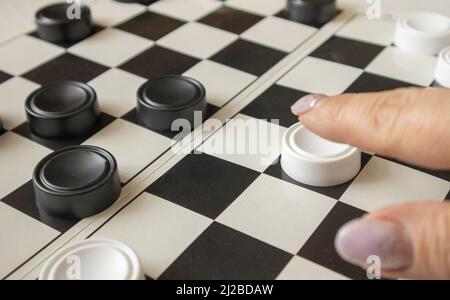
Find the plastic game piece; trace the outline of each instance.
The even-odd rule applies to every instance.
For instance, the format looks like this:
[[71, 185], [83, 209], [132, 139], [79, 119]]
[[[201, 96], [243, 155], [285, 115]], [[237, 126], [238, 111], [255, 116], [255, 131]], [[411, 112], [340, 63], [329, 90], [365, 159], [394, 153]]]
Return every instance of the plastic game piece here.
[[73, 243], [58, 250], [46, 263], [40, 273], [39, 280], [144, 280], [145, 278], [139, 259], [135, 252], [127, 245], [116, 240], [97, 238], [93, 238]]
[[33, 172], [33, 183], [36, 202], [38, 207], [50, 216], [72, 219], [77, 219], [87, 217], [98, 213], [112, 205], [118, 198], [121, 192], [121, 185], [118, 173], [117, 164], [115, 158], [107, 151], [101, 148], [93, 146], [72, 146], [57, 151], [50, 154], [41, 160], [35, 168]]
[[440, 52], [438, 61], [435, 74], [435, 78], [438, 85], [448, 88], [450, 88], [450, 46], [446, 48], [445, 48]]
[[444, 48], [450, 45], [450, 19], [446, 16], [433, 13], [417, 13], [401, 19], [397, 21], [395, 36], [395, 44], [400, 48], [404, 50], [419, 54], [428, 55], [436, 55]]
[[70, 81], [61, 81], [45, 85], [36, 90], [27, 97], [25, 104], [25, 109], [29, 123], [30, 131], [37, 136], [51, 139], [66, 138], [85, 135], [91, 131], [95, 126], [100, 114], [96, 93], [90, 86], [82, 82]]
[[205, 89], [201, 83], [195, 79], [178, 75], [168, 75], [148, 81], [141, 86], [137, 93], [137, 110], [139, 118], [144, 125], [149, 128], [159, 130], [170, 130], [174, 120], [179, 119], [184, 119], [188, 121], [193, 128], [194, 124], [194, 112], [197, 111], [201, 112], [201, 121], [205, 118], [206, 106]]
[[36, 13], [37, 33], [39, 37], [51, 42], [76, 42], [88, 36], [92, 31], [93, 26], [90, 9], [84, 5], [77, 6], [76, 2], [72, 4], [66, 3], [59, 3], [44, 7]]
[[323, 24], [331, 20], [337, 14], [336, 1], [334, 0], [287, 0], [287, 4], [285, 10], [285, 14], [290, 20], [306, 24]]
[[301, 123], [297, 123], [289, 128], [283, 137], [281, 160], [281, 165], [285, 173], [296, 181], [312, 186], [332, 186], [341, 184], [347, 182], [357, 175], [361, 167], [361, 151], [358, 149], [349, 145], [339, 144], [326, 140], [316, 135], [304, 127]]

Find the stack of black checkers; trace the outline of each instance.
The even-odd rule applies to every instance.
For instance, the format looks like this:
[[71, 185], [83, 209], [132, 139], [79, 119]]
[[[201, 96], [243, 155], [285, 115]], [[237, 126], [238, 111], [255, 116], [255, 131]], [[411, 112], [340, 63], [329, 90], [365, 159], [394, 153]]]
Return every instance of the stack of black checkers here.
[[302, 23], [306, 24], [315, 25], [319, 25], [324, 24], [337, 15], [336, 0], [287, 0], [287, 3], [285, 11], [285, 16], [291, 20]]

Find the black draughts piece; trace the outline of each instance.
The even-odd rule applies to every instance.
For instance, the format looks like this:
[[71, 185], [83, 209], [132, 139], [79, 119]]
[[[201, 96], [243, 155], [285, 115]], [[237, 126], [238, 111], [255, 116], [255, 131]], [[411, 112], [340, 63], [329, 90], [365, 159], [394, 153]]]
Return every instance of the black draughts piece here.
[[224, 6], [215, 11], [209, 15], [199, 20], [199, 22], [215, 27], [235, 33], [240, 34], [264, 18], [256, 15], [231, 8]]
[[295, 102], [307, 93], [298, 90], [292, 89], [278, 85], [273, 85], [254, 100], [241, 111], [242, 113], [256, 118], [268, 120], [279, 120], [279, 125], [286, 127], [289, 127], [298, 122], [297, 117], [291, 113], [290, 108]]
[[129, 20], [124, 23], [117, 26], [120, 29], [140, 36], [146, 38], [153, 40], [157, 40], [164, 36], [183, 25], [184, 22], [165, 16], [157, 14], [152, 12], [147, 11]]
[[36, 142], [53, 150], [57, 150], [69, 146], [80, 145], [80, 144], [115, 120], [115, 118], [105, 113], [101, 113], [99, 120], [96, 126], [92, 132], [84, 136], [67, 139], [47, 139], [41, 138], [36, 136], [31, 133], [27, 122], [25, 122], [13, 129], [13, 131], [27, 138]]
[[78, 222], [78, 220], [71, 220], [51, 217], [37, 207], [35, 200], [34, 194], [33, 185], [32, 181], [30, 180], [14, 191], [2, 199], [0, 200], [3, 202], [25, 214], [55, 229], [60, 232], [65, 232]]
[[312, 235], [299, 251], [298, 255], [314, 262], [327, 268], [335, 271], [353, 279], [367, 279], [366, 272], [360, 268], [343, 261], [336, 252], [334, 246], [334, 242], [337, 231], [343, 225], [349, 221], [360, 217], [366, 213], [366, 212], [341, 202], [337, 202], [331, 211], [325, 218]]
[[[92, 32], [87, 36], [81, 40], [72, 42], [57, 42], [59, 43], [54, 42], [50, 42], [60, 47], [65, 48], [69, 48], [82, 41], [99, 32], [104, 29], [104, 27], [97, 25], [94, 24], [93, 28], [92, 26]], [[41, 39], [37, 33], [37, 31], [33, 31], [28, 35]], [[48, 42], [50, 41], [45, 41]]]
[[259, 76], [267, 71], [283, 58], [286, 54], [283, 52], [260, 45], [247, 41], [239, 39], [212, 57], [211, 60], [218, 62], [255, 75]]
[[185, 157], [171, 169], [147, 188], [146, 191], [175, 203], [211, 218], [215, 218], [223, 211], [261, 174], [252, 170], [206, 154], [190, 154]]
[[[190, 133], [188, 132], [183, 132], [184, 134], [180, 135], [181, 131], [160, 131], [148, 128], [140, 121], [138, 117], [136, 108], [134, 108], [120, 118], [122, 118], [123, 119], [152, 131], [172, 139], [176, 138], [178, 140], [182, 139], [182, 138], [188, 134]], [[205, 120], [212, 116], [215, 113], [220, 109], [216, 106], [208, 103], [207, 106], [207, 110], [205, 118]], [[192, 130], [194, 129], [196, 128], [192, 128]]]
[[359, 68], [364, 68], [385, 48], [380, 46], [339, 37], [332, 37], [313, 52], [311, 56], [328, 60], [346, 65], [348, 65]]
[[158, 46], [154, 46], [131, 59], [123, 64], [120, 68], [127, 71], [149, 79], [169, 74], [182, 74], [200, 61], [195, 58]]
[[84, 82], [86, 83], [108, 70], [108, 68], [98, 63], [67, 53], [66, 53], [34, 69], [23, 75], [23, 77], [33, 81], [42, 85], [47, 84], [51, 82], [63, 80], [71, 80]]
[[6, 81], [12, 77], [12, 76], [8, 74], [1, 71], [0, 72], [0, 84]]
[[266, 280], [275, 279], [287, 263], [291, 259], [292, 255], [237, 231], [218, 223], [213, 223], [189, 246], [165, 272], [161, 275], [160, 279], [184, 279], [188, 278], [192, 280], [205, 279], [212, 280], [221, 279], [250, 280]]
[[346, 91], [351, 93], [368, 92], [374, 92], [390, 90], [398, 88], [408, 87], [415, 86], [410, 83], [408, 83], [401, 81], [385, 77], [365, 72], [354, 82], [352, 84]]
[[[340, 185], [328, 187], [317, 187], [306, 185], [294, 180], [285, 173], [281, 167], [280, 158], [278, 158], [275, 162], [264, 171], [264, 173], [302, 187], [330, 197], [334, 199], [338, 200], [348, 188], [352, 184], [353, 180]], [[361, 171], [371, 158], [372, 156], [366, 153], [362, 152], [361, 163]]]

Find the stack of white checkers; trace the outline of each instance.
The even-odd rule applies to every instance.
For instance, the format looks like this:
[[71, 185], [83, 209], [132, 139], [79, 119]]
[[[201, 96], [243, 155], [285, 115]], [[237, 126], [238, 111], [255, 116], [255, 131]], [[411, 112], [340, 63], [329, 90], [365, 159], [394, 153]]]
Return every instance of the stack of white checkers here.
[[73, 243], [62, 248], [53, 255], [47, 262], [40, 273], [39, 280], [143, 280], [145, 277], [139, 259], [133, 250], [128, 246], [118, 241], [114, 240], [96, 238], [98, 239], [89, 239]]
[[398, 20], [396, 28], [395, 42], [398, 47], [404, 50], [424, 55], [434, 56], [439, 55], [435, 76], [437, 85], [450, 88], [450, 19], [449, 17], [433, 13], [418, 13]]

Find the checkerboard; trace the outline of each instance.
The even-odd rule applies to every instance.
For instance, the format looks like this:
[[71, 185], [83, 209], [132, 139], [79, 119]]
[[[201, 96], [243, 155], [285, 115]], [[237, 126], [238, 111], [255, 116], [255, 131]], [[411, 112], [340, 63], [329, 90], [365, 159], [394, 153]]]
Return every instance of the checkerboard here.
[[[0, 115], [5, 128], [0, 137], [0, 241], [2, 245], [0, 260], [0, 277], [11, 279], [35, 279], [47, 258], [59, 248], [73, 241], [93, 237], [113, 238], [129, 244], [139, 255], [146, 277], [155, 279], [365, 279], [365, 272], [342, 261], [335, 252], [333, 245], [334, 236], [342, 224], [365, 213], [393, 204], [419, 199], [442, 201], [450, 195], [450, 173], [420, 169], [373, 153], [363, 153], [361, 171], [352, 181], [336, 187], [316, 188], [297, 183], [284, 174], [279, 164], [280, 140], [271, 144], [272, 165], [261, 164], [261, 154], [218, 154], [216, 141], [228, 139], [229, 119], [253, 120], [262, 123], [278, 118], [279, 124], [267, 124], [281, 134], [298, 120], [289, 111], [289, 106], [306, 93], [338, 94], [343, 92], [374, 91], [406, 86], [429, 86], [433, 84], [433, 72], [437, 58], [407, 54], [391, 45], [395, 21], [387, 19], [373, 21], [344, 11], [323, 27], [312, 27], [290, 21], [283, 17], [284, 0], [178, 0], [144, 1], [140, 4], [126, 4], [105, 0], [94, 0], [89, 2], [96, 26], [91, 36], [75, 44], [52, 44], [39, 39], [33, 31], [0, 44]], [[113, 206], [96, 216], [75, 221], [52, 218], [39, 212], [35, 205], [30, 173], [39, 160], [52, 151], [74, 144], [97, 145], [110, 151], [117, 159], [123, 188], [122, 196]], [[96, 131], [83, 139], [54, 141], [39, 139], [31, 135], [25, 118], [24, 101], [28, 94], [41, 85], [63, 78], [88, 82], [97, 92], [102, 114]], [[135, 109], [137, 87], [146, 80], [161, 75], [174, 73], [194, 77], [203, 83], [207, 91], [208, 116], [220, 125], [212, 131], [206, 126], [198, 127], [176, 145], [172, 144], [173, 134], [152, 131], [138, 124]]]

